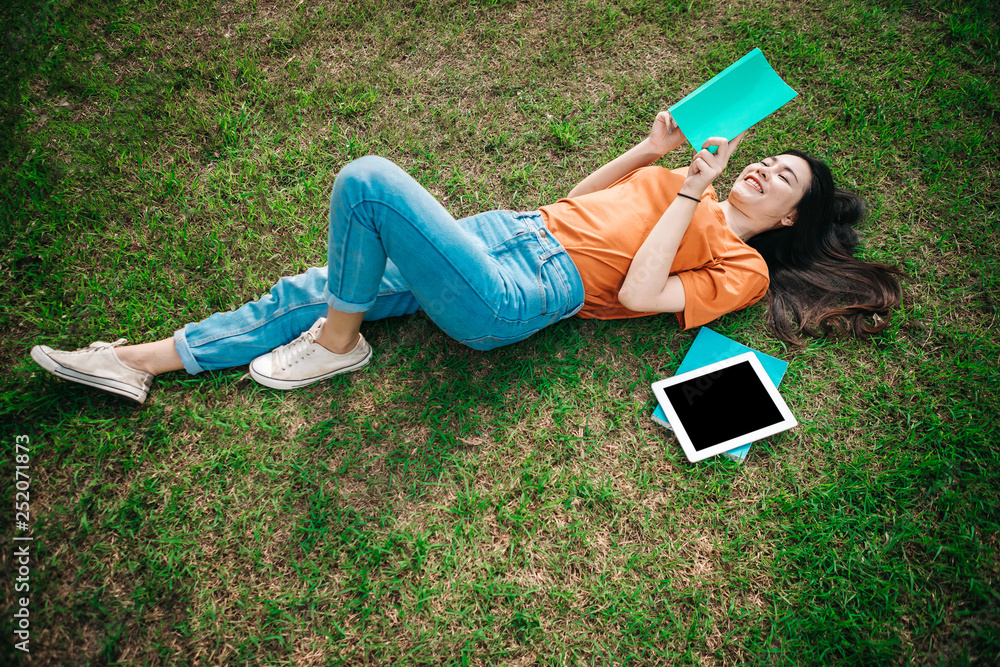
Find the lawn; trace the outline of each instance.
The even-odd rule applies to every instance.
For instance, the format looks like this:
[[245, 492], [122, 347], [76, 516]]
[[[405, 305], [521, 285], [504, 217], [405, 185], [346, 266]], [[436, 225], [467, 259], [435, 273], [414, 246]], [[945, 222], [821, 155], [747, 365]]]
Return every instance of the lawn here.
[[[794, 0], [728, 3], [711, 0], [309, 0], [7, 0], [0, 9], [0, 304], [0, 436], [4, 445], [2, 662], [12, 664], [512, 665], [997, 664], [1000, 660], [1000, 244], [999, 19], [992, 0]], [[34, 343], [72, 350], [96, 340], [146, 342], [263, 294], [276, 279], [325, 262], [327, 196], [337, 171], [356, 156], [382, 154], [408, 170], [458, 217], [493, 208], [530, 210], [561, 197], [586, 174], [645, 137], [654, 115], [757, 46], [800, 96], [751, 131], [729, 169], [793, 146], [827, 159], [839, 181], [869, 203], [861, 256], [903, 269], [904, 301], [885, 333], [866, 341], [831, 338], [784, 345], [765, 328], [763, 303], [712, 323], [712, 329], [790, 363], [781, 391], [802, 425], [755, 445], [743, 465], [721, 458], [690, 464], [671, 435], [652, 421], [652, 381], [673, 374], [695, 336], [669, 316], [610, 322], [567, 320], [515, 345], [484, 354], [455, 344], [422, 315], [364, 326], [376, 356], [365, 370], [296, 392], [266, 390], [244, 377], [247, 369], [161, 376], [142, 406], [53, 378], [27, 357]], [[14, 504], [27, 501], [30, 519], [19, 529]], [[683, 149], [661, 160], [668, 167], [686, 166]]]

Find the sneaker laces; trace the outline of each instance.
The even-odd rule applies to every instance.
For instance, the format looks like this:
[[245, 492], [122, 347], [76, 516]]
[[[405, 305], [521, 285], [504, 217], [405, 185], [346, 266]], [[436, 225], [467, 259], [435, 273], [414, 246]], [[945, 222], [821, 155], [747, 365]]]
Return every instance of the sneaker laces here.
[[298, 338], [284, 346], [279, 347], [272, 352], [274, 356], [273, 361], [276, 366], [282, 370], [285, 370], [305, 357], [311, 355], [315, 344], [316, 337], [321, 327], [315, 326], [308, 330], [302, 333]]
[[87, 354], [97, 352], [104, 349], [110, 349], [121, 345], [127, 342], [127, 338], [121, 338], [111, 343], [100, 341], [92, 342], [89, 346], [65, 353], [70, 354]]
[[96, 341], [90, 344], [88, 348], [84, 348], [84, 350], [91, 348], [96, 348], [100, 349], [109, 348], [113, 348], [121, 345], [127, 342], [127, 338], [119, 338], [119, 339], [111, 343], [100, 341]]

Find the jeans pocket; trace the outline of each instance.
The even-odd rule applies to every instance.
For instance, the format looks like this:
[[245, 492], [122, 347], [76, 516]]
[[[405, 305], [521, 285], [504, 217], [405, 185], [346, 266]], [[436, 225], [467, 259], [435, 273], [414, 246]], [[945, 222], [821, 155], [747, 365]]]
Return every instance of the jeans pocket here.
[[545, 259], [538, 260], [530, 273], [526, 272], [518, 278], [517, 292], [523, 302], [516, 312], [498, 313], [495, 321], [486, 335], [460, 338], [459, 342], [478, 350], [487, 350], [519, 342], [575, 312], [579, 306], [578, 299], [565, 275], [560, 256], [556, 255]]

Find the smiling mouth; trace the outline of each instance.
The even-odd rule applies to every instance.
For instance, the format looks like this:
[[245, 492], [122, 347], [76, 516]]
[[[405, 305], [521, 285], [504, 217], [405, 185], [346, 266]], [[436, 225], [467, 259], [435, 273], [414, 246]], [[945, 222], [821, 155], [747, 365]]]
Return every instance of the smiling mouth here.
[[762, 187], [759, 181], [753, 176], [748, 176], [745, 181], [750, 183], [758, 192], [763, 193]]

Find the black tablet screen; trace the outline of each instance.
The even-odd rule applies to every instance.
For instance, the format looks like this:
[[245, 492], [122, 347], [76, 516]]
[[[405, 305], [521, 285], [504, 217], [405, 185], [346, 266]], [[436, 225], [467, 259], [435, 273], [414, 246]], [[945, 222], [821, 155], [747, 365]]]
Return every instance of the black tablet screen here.
[[749, 362], [741, 362], [718, 371], [670, 386], [665, 387], [665, 393], [691, 440], [695, 449], [699, 451], [742, 435], [782, 421], [782, 416], [765, 387]]

